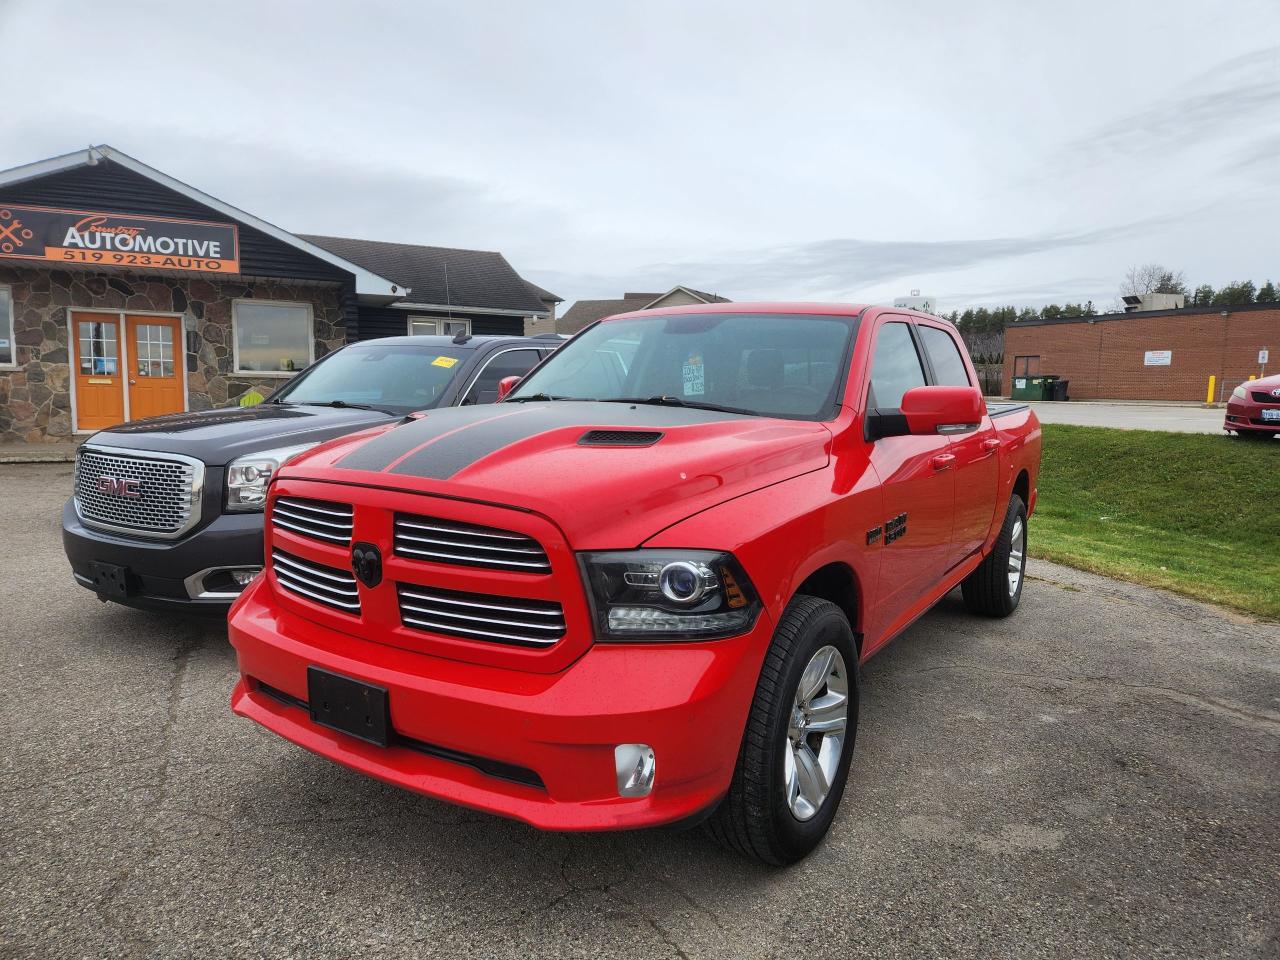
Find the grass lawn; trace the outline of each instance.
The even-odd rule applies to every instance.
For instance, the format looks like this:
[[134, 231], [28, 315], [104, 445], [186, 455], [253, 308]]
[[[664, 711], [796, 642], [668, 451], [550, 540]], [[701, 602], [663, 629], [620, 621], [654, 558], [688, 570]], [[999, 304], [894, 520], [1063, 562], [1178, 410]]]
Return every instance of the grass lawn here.
[[1227, 437], [1049, 424], [1043, 426], [1043, 456], [1037, 510], [1030, 527], [1029, 548], [1033, 555], [1079, 568], [1170, 590], [1272, 620], [1280, 620], [1280, 441], [1243, 441]]

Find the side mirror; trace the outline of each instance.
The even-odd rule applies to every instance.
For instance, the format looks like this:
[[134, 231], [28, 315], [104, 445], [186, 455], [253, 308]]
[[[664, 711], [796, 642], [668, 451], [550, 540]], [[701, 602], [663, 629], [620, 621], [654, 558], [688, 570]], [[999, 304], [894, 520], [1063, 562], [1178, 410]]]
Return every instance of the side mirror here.
[[979, 390], [972, 387], [942, 386], [923, 386], [908, 390], [903, 396], [900, 409], [907, 422], [911, 435], [952, 434], [970, 432], [978, 427], [986, 413], [984, 400]]
[[497, 390], [497, 401], [500, 402], [505, 399], [520, 381], [522, 377], [516, 376], [509, 376], [499, 380]]

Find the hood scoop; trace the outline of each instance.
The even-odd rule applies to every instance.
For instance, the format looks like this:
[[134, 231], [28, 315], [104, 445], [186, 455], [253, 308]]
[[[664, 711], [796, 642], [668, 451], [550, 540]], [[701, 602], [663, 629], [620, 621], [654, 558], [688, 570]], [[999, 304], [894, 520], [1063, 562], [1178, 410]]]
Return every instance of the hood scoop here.
[[620, 430], [589, 430], [578, 439], [578, 445], [589, 446], [622, 447], [646, 447], [655, 444], [663, 437], [664, 433], [657, 431]]

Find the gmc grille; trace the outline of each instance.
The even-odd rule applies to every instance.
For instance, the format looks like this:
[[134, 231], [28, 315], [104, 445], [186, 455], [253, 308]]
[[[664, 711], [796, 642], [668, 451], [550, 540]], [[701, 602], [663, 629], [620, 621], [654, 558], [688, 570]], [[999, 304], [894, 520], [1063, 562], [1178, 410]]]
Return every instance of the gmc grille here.
[[527, 646], [544, 647], [553, 645], [565, 634], [566, 627], [562, 606], [554, 602], [444, 590], [412, 584], [397, 584], [401, 622], [410, 628], [469, 639]]
[[[143, 537], [169, 539], [179, 537], [198, 522], [205, 465], [191, 458], [161, 454], [111, 450], [83, 445], [77, 452], [74, 483], [74, 501], [81, 519], [89, 525]], [[121, 486], [120, 481], [131, 481], [126, 488]]]
[[278, 582], [283, 588], [313, 601], [350, 614], [359, 615], [360, 603], [357, 581], [350, 570], [332, 567], [305, 560], [281, 550], [274, 549], [272, 555], [272, 567]]
[[443, 563], [531, 573], [549, 573], [551, 568], [545, 551], [537, 541], [524, 535], [499, 529], [461, 523], [423, 516], [397, 514], [395, 518], [394, 553], [399, 556]]
[[305, 536], [343, 545], [351, 543], [353, 523], [353, 509], [351, 505], [311, 499], [279, 497], [274, 501], [271, 519], [274, 526]]

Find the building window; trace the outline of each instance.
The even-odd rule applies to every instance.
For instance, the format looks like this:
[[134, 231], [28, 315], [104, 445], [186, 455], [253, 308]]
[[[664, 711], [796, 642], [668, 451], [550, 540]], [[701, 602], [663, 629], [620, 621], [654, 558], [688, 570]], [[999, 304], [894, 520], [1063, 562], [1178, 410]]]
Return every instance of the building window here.
[[465, 319], [416, 317], [410, 317], [408, 321], [408, 335], [438, 335], [443, 334], [451, 336], [470, 333], [470, 321]]
[[0, 367], [10, 367], [16, 365], [16, 349], [14, 339], [13, 303], [11, 289], [5, 286], [0, 286]]
[[309, 365], [313, 360], [314, 340], [311, 306], [307, 304], [238, 300], [233, 303], [233, 323], [236, 372], [264, 375], [288, 375]]

